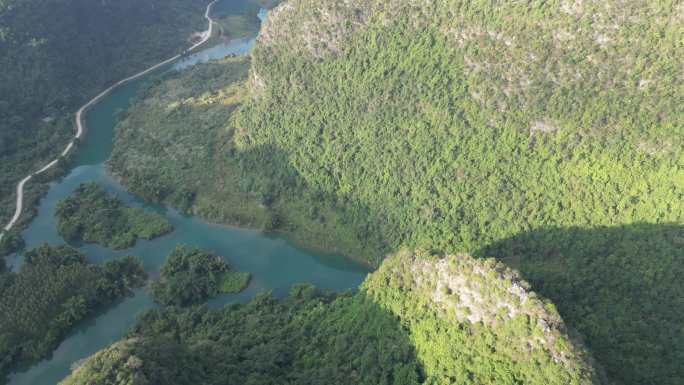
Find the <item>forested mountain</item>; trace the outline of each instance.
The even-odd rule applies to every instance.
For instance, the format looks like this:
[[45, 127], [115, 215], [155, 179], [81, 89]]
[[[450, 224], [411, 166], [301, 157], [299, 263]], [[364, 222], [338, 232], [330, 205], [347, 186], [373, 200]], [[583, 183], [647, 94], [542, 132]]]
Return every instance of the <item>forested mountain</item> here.
[[386, 258], [377, 271], [369, 275], [360, 289], [382, 307], [398, 317], [407, 330], [424, 373], [424, 383], [435, 384], [471, 383], [476, 384], [589, 384], [605, 381], [590, 363], [591, 359], [575, 335], [568, 335], [568, 330], [553, 304], [530, 290], [530, 286], [518, 273], [493, 259], [475, 259], [467, 255], [441, 256], [423, 250], [413, 251], [404, 250]]
[[290, 178], [254, 185], [275, 200], [310, 196], [313, 208], [328, 200], [344, 236], [351, 235], [375, 257], [409, 244], [453, 252], [476, 252], [520, 263], [523, 274], [530, 274], [535, 288], [558, 304], [561, 315], [583, 335], [614, 381], [630, 384], [679, 384], [683, 379], [684, 331], [677, 326], [681, 313], [669, 310], [684, 306], [684, 287], [676, 275], [684, 269], [684, 253], [681, 247], [684, 219], [684, 54], [684, 8], [679, 1], [605, 1], [497, 2], [447, 1], [419, 3], [402, 0], [337, 2], [294, 0], [273, 11], [263, 29], [252, 58], [251, 94], [233, 122], [238, 152], [258, 154], [263, 163], [297, 176], [309, 194], [278, 195]]
[[336, 295], [322, 293], [310, 286], [295, 286], [288, 297], [280, 301], [263, 294], [245, 305], [235, 304], [219, 310], [167, 308], [153, 310], [141, 316], [126, 339], [94, 355], [79, 366], [62, 384], [194, 384], [366, 384], [370, 385], [431, 384], [437, 385], [460, 384], [598, 384], [603, 383], [582, 346], [567, 335], [564, 324], [552, 305], [529, 291], [526, 283], [514, 272], [491, 260], [476, 260], [467, 256], [438, 257], [422, 252], [414, 253], [404, 252], [389, 258], [377, 272], [370, 275], [359, 293]]
[[[536, 291], [552, 300], [571, 329], [578, 330], [612, 382], [627, 384], [679, 384], [683, 381], [684, 339], [679, 308], [684, 308], [684, 287], [678, 278], [684, 271], [684, 83], [683, 54], [684, 8], [679, 1], [627, 1], [478, 2], [454, 0], [435, 2], [290, 0], [272, 11], [259, 36], [247, 75], [246, 63], [236, 59], [204, 65], [183, 74], [169, 75], [142, 93], [143, 100], [118, 128], [112, 168], [137, 193], [216, 220], [288, 232], [296, 240], [313, 247], [342, 252], [379, 266], [384, 255], [406, 246], [495, 257], [518, 269]], [[135, 141], [146, 134], [159, 141]], [[157, 160], [148, 162], [151, 147]], [[171, 140], [175, 147], [160, 151]]]
[[147, 277], [139, 260], [133, 257], [127, 257], [107, 262], [100, 266], [88, 264], [84, 255], [78, 251], [66, 246], [51, 246], [45, 245], [24, 253], [25, 263], [17, 273], [0, 271], [0, 376], [4, 376], [7, 371], [21, 364], [25, 365], [46, 357], [59, 343], [75, 324], [94, 312], [131, 293], [132, 289], [143, 285]]
[[253, 57], [251, 81], [253, 94], [234, 122], [239, 150], [260, 153], [262, 158], [286, 157], [280, 168], [291, 168], [307, 187], [334, 202], [345, 225], [356, 232], [358, 242], [382, 254], [404, 244], [420, 244], [447, 250], [470, 250], [540, 226], [588, 226], [636, 223], [682, 223], [684, 219], [684, 122], [682, 50], [683, 10], [679, 1], [642, 2], [634, 1], [473, 2], [454, 0], [417, 5], [405, 0], [344, 2], [293, 0], [272, 12], [261, 33]]
[[[15, 186], [19, 179], [43, 166], [47, 160], [55, 158], [73, 135], [73, 115], [78, 107], [108, 85], [178, 52], [188, 45], [191, 32], [204, 30], [207, 24], [202, 16], [207, 2], [203, 0], [119, 0], [115, 1], [67, 0], [1, 0], [0, 5], [0, 113], [0, 223], [5, 224], [14, 212]], [[28, 186], [27, 194], [29, 211], [44, 187], [39, 181], [35, 181]]]

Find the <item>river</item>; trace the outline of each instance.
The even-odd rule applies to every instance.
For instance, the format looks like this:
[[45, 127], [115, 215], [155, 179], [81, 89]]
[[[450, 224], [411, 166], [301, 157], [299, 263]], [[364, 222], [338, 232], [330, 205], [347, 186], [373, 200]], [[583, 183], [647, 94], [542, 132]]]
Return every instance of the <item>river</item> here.
[[[145, 208], [165, 215], [175, 227], [174, 232], [151, 241], [139, 240], [133, 248], [115, 251], [94, 245], [74, 245], [88, 255], [90, 262], [99, 263], [122, 255], [135, 255], [142, 259], [146, 270], [155, 278], [166, 256], [176, 245], [181, 244], [212, 250], [226, 259], [234, 269], [253, 273], [248, 289], [237, 295], [222, 295], [209, 301], [208, 306], [217, 307], [236, 301], [247, 301], [258, 293], [271, 290], [276, 296], [284, 296], [294, 283], [309, 282], [321, 287], [339, 291], [356, 288], [369, 272], [366, 268], [344, 257], [314, 253], [295, 247], [282, 237], [269, 236], [257, 231], [207, 223], [198, 218], [183, 215], [172, 209], [148, 203], [131, 194], [107, 174], [104, 163], [109, 157], [118, 114], [129, 107], [131, 100], [147, 76], [120, 87], [104, 98], [87, 113], [86, 120], [88, 131], [75, 155], [71, 172], [60, 181], [52, 183], [48, 193], [40, 203], [37, 216], [22, 233], [28, 249], [44, 243], [55, 244], [66, 243], [56, 232], [55, 208], [58, 202], [71, 194], [80, 183], [94, 181], [133, 206]], [[121, 338], [140, 313], [155, 306], [145, 289], [139, 289], [134, 295], [82, 322], [70, 333], [49, 358], [9, 376], [9, 385], [43, 385], [56, 384], [68, 374], [73, 363], [88, 356]], [[247, 54], [254, 43], [254, 37], [227, 42], [205, 49], [160, 70], [183, 70], [197, 63], [234, 54]], [[19, 268], [22, 262], [21, 254], [8, 258], [8, 265], [15, 269]]]

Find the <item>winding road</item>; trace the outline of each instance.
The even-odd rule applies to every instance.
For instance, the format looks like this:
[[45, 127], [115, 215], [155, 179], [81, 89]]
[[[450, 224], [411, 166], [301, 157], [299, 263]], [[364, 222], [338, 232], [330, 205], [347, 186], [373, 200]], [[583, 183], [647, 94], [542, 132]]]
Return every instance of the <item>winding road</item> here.
[[[23, 210], [24, 191], [24, 187], [33, 177], [38, 175], [55, 166], [58, 162], [60, 158], [65, 157], [70, 153], [74, 146], [76, 141], [81, 138], [84, 132], [85, 124], [83, 121], [83, 116], [87, 110], [119, 86], [143, 76], [159, 68], [180, 58], [183, 54], [179, 54], [152, 66], [136, 74], [122, 80], [109, 87], [93, 98], [84, 105], [77, 111], [75, 119], [76, 127], [76, 133], [74, 137], [61, 154], [61, 155], [37, 171], [27, 176], [18, 183], [16, 189], [17, 196], [15, 212], [11, 220], [4, 228], [0, 235], [0, 242], [7, 231], [10, 231], [19, 219]], [[185, 53], [192, 51], [207, 42], [211, 37], [213, 33], [214, 21], [210, 16], [212, 6], [219, 0], [214, 0], [207, 5], [204, 16], [208, 23], [208, 29], [202, 33], [202, 39], [186, 50]]]

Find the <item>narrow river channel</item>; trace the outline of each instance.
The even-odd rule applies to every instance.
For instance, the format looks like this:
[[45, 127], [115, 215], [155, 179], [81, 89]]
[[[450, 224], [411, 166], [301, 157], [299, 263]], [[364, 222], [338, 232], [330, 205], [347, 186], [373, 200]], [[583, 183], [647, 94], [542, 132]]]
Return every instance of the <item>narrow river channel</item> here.
[[[122, 255], [135, 255], [143, 260], [146, 269], [154, 278], [166, 256], [176, 245], [181, 244], [212, 250], [223, 256], [236, 270], [252, 272], [252, 281], [245, 291], [236, 295], [223, 295], [210, 301], [209, 306], [217, 307], [235, 301], [247, 301], [258, 293], [271, 290], [276, 296], [285, 295], [293, 283], [308, 282], [321, 287], [340, 291], [357, 287], [368, 273], [367, 269], [343, 257], [318, 254], [296, 248], [283, 238], [269, 236], [256, 231], [206, 223], [198, 218], [185, 216], [172, 209], [150, 204], [127, 192], [125, 188], [107, 175], [104, 163], [111, 153], [113, 134], [118, 114], [128, 107], [136, 92], [148, 77], [144, 77], [117, 89], [103, 99], [87, 113], [86, 120], [88, 131], [75, 156], [74, 167], [65, 178], [52, 184], [47, 195], [41, 202], [38, 215], [22, 234], [29, 249], [44, 243], [55, 244], [65, 243], [56, 230], [55, 208], [58, 202], [68, 196], [80, 183], [94, 181], [118, 195], [129, 204], [164, 214], [175, 227], [175, 232], [151, 241], [140, 240], [133, 248], [120, 251], [114, 251], [94, 245], [76, 245], [96, 264]], [[122, 337], [140, 313], [155, 306], [144, 288], [136, 291], [134, 296], [126, 299], [81, 323], [60, 345], [50, 358], [10, 375], [9, 385], [45, 385], [56, 384], [67, 375], [73, 364]], [[234, 54], [247, 54], [254, 42], [254, 38], [230, 41], [203, 50], [159, 71], [183, 70], [197, 63]], [[21, 254], [9, 257], [8, 264], [16, 270], [22, 263]]]

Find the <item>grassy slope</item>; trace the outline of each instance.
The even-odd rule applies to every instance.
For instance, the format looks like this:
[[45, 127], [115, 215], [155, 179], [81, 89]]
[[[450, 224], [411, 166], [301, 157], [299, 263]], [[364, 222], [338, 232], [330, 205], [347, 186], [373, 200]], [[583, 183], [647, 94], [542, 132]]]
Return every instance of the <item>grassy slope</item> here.
[[[271, 153], [236, 151], [233, 141], [234, 132], [226, 124], [243, 101], [246, 90], [245, 85], [250, 62], [244, 58], [229, 58], [222, 61], [207, 63], [179, 73], [170, 73], [156, 80], [143, 90], [116, 130], [113, 153], [108, 165], [110, 170], [133, 192], [149, 200], [165, 203], [213, 221], [270, 230], [285, 231], [298, 241], [310, 247], [330, 251], [354, 251], [360, 256], [364, 251], [354, 247], [361, 242], [350, 235], [348, 242], [339, 242], [340, 229], [336, 225], [336, 221], [320, 221], [316, 218], [333, 217], [337, 215], [328, 201], [308, 192], [293, 170], [281, 167], [286, 160]], [[294, 194], [301, 194], [301, 199], [287, 199]], [[262, 163], [267, 155], [270, 163]]]
[[230, 171], [236, 167], [226, 155], [231, 151], [231, 134], [224, 130], [225, 123], [240, 102], [243, 90], [239, 83], [246, 75], [249, 64], [248, 60], [230, 58], [218, 63], [203, 64], [182, 73], [169, 73], [158, 79], [138, 97], [139, 101], [126, 114], [116, 130], [113, 154], [107, 166], [135, 193], [149, 200], [161, 201], [217, 221], [229, 221], [244, 225], [260, 224], [269, 220], [251, 197], [238, 194], [238, 178]]

